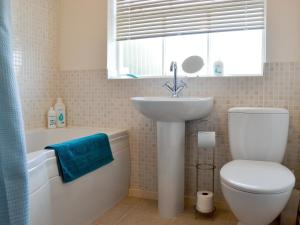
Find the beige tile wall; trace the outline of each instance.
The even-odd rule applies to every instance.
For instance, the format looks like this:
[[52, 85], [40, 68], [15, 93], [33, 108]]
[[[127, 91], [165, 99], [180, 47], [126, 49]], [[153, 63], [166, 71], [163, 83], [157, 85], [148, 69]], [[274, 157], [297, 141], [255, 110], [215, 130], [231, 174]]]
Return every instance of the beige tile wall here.
[[[130, 132], [131, 155], [132, 167], [131, 188], [152, 192], [156, 192], [157, 188], [156, 139], [156, 126], [154, 122], [141, 115], [131, 106], [130, 97], [137, 96], [157, 96], [170, 94], [161, 87], [165, 79], [117, 80], [107, 80], [106, 76], [104, 71], [66, 71], [61, 73], [61, 90], [67, 106], [68, 120], [70, 125], [128, 128]], [[205, 78], [193, 78], [186, 80], [188, 87], [184, 92], [184, 96], [215, 96], [215, 108], [208, 121], [193, 121], [187, 123], [186, 146], [186, 195], [191, 196], [195, 190], [195, 170], [193, 166], [198, 149], [196, 139], [193, 135], [199, 130], [213, 130], [217, 131], [216, 164], [218, 170], [231, 159], [229, 152], [227, 130], [227, 110], [234, 106], [260, 106], [283, 107], [288, 108], [290, 112], [290, 121], [289, 140], [285, 162], [288, 167], [294, 170], [298, 179], [296, 184], [300, 188], [300, 67], [300, 63], [274, 63], [265, 65], [265, 77]], [[201, 184], [199, 188], [209, 188], [211, 184], [210, 174], [204, 173], [201, 177]], [[211, 160], [211, 153], [199, 152], [202, 160]], [[219, 177], [217, 170], [216, 183], [217, 193], [220, 193]]]
[[57, 82], [58, 68], [58, 40], [58, 26], [59, 0], [12, 0], [12, 17], [13, 39], [13, 53], [15, 69], [19, 84], [23, 108], [23, 112], [26, 128], [43, 127], [46, 125], [46, 113], [49, 107], [52, 103], [57, 94], [58, 88]]

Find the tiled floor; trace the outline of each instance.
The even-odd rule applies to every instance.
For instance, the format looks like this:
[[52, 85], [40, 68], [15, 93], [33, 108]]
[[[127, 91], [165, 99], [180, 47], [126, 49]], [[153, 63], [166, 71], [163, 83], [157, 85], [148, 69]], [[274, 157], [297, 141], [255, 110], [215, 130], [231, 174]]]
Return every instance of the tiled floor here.
[[92, 225], [236, 225], [237, 221], [231, 212], [220, 209], [217, 210], [214, 217], [212, 218], [199, 217], [196, 219], [192, 209], [188, 209], [183, 213], [172, 219], [164, 219], [160, 217], [158, 212], [157, 205], [156, 201], [133, 198], [128, 197], [122, 201], [116, 206], [112, 209], [107, 212]]

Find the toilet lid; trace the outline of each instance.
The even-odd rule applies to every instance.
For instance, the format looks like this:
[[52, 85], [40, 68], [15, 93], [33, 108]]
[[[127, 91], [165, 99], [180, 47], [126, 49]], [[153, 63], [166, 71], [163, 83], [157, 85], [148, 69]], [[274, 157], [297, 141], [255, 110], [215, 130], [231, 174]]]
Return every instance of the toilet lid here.
[[226, 164], [220, 171], [221, 181], [233, 188], [243, 191], [251, 193], [268, 194], [273, 194], [285, 192], [289, 190], [294, 187], [295, 181], [295, 176], [289, 169], [282, 165], [278, 163], [262, 161], [240, 160], [235, 160]]

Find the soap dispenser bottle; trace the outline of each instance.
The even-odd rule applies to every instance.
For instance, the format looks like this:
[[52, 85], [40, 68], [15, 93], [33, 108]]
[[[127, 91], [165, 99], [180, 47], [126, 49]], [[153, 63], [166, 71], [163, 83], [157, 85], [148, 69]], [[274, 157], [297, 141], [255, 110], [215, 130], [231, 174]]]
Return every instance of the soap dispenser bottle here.
[[57, 120], [57, 126], [58, 128], [62, 128], [66, 126], [66, 109], [64, 104], [61, 98], [57, 98], [57, 101], [55, 105], [55, 108]]
[[56, 128], [56, 123], [57, 119], [55, 109], [54, 111], [53, 107], [50, 107], [49, 111], [48, 112], [48, 127], [49, 129], [53, 129]]
[[214, 64], [213, 67], [213, 71], [215, 76], [220, 76], [224, 75], [224, 65], [222, 61], [221, 60], [217, 60]]

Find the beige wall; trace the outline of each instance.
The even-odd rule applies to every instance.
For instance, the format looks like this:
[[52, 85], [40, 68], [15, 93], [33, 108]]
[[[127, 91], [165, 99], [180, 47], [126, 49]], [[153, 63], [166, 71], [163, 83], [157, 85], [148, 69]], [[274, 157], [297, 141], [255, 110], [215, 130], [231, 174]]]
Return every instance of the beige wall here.
[[[102, 69], [106, 69], [106, 37], [107, 31], [106, 20], [107, 10], [106, 0], [62, 0], [61, 15], [62, 15], [61, 22], [60, 43], [61, 41], [60, 58], [60, 66], [61, 70], [75, 70]], [[267, 9], [267, 62], [281, 62], [300, 61], [300, 0], [268, 0]]]
[[77, 70], [100, 69], [106, 68], [106, 0], [61, 0], [61, 4], [60, 43], [60, 70]]
[[268, 62], [281, 62], [300, 61], [300, 0], [268, 0], [267, 23], [267, 44]]

